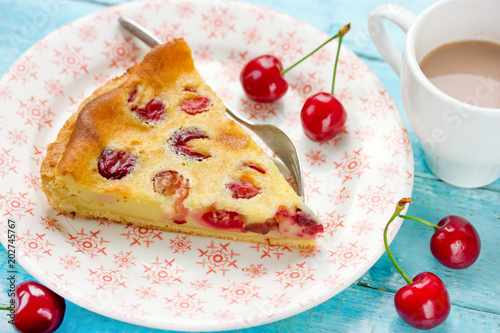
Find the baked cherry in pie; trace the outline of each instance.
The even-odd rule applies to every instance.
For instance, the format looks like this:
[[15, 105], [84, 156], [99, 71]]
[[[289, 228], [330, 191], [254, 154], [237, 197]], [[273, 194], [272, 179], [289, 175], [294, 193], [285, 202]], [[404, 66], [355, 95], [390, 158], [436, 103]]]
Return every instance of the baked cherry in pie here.
[[42, 187], [50, 203], [58, 210], [87, 218], [105, 218], [111, 221], [167, 231], [275, 245], [307, 248], [315, 246], [317, 235], [323, 231], [323, 226], [292, 188], [273, 162], [253, 140], [244, 129], [226, 116], [224, 105], [196, 71], [189, 47], [181, 38], [170, 43], [157, 46], [146, 55], [142, 62], [131, 68], [123, 75], [110, 81], [95, 91], [67, 121], [59, 133], [55, 142], [49, 145], [47, 155], [41, 167]]

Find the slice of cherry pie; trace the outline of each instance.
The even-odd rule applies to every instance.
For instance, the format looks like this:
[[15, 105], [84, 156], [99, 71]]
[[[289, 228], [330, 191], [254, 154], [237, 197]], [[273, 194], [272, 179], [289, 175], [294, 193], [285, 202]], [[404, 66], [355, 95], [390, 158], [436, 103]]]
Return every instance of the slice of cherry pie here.
[[141, 227], [242, 241], [307, 248], [315, 246], [317, 235], [323, 231], [323, 226], [295, 192], [273, 162], [251, 138], [244, 129], [226, 116], [223, 103], [202, 79], [195, 68], [189, 47], [181, 38], [173, 42], [157, 46], [146, 55], [142, 62], [131, 68], [122, 76], [114, 79], [95, 91], [66, 122], [54, 143], [50, 144], [41, 171], [43, 189], [50, 203], [59, 210], [88, 218], [105, 218], [115, 222], [128, 223]]

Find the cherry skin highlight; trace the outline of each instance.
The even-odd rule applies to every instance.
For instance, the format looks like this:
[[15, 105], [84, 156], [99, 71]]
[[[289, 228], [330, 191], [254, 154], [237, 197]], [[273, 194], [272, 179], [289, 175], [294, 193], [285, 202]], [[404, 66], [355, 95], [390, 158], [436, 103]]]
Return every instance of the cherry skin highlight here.
[[17, 285], [15, 290], [17, 307], [15, 311], [15, 315], [14, 326], [19, 332], [26, 333], [36, 332], [41, 333], [50, 333], [55, 331], [61, 324], [64, 318], [66, 306], [65, 299], [44, 286], [34, 281], [26, 281]]
[[281, 74], [283, 67], [281, 61], [273, 55], [262, 55], [248, 62], [243, 69], [240, 75], [240, 81], [247, 96], [251, 99], [258, 102], [274, 102], [283, 96], [288, 91], [288, 84]]
[[419, 329], [427, 330], [437, 326], [444, 322], [448, 316], [450, 311], [450, 302], [447, 290], [443, 283], [435, 274], [428, 272], [423, 272], [413, 278], [413, 283], [399, 289], [395, 296], [394, 300], [396, 309], [400, 317], [408, 324]]
[[347, 119], [347, 113], [342, 105], [333, 95], [324, 92], [320, 92], [307, 99], [301, 111], [301, 119], [303, 130], [307, 137], [313, 141], [318, 142], [328, 141], [336, 136], [342, 131]]
[[471, 223], [462, 217], [451, 215], [440, 220], [438, 224], [439, 228], [433, 235], [430, 242], [430, 248], [433, 255], [441, 264], [447, 267], [455, 269], [463, 269], [469, 267], [476, 261], [480, 254], [481, 242], [478, 233]]

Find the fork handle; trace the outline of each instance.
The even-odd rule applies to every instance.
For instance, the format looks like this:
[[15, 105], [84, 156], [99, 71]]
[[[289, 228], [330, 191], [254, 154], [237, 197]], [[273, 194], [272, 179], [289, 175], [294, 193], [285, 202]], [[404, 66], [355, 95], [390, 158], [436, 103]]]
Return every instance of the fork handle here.
[[134, 21], [129, 19], [125, 17], [120, 17], [118, 20], [121, 25], [122, 26], [131, 33], [136, 36], [146, 44], [153, 49], [156, 45], [163, 44], [163, 42], [145, 28]]

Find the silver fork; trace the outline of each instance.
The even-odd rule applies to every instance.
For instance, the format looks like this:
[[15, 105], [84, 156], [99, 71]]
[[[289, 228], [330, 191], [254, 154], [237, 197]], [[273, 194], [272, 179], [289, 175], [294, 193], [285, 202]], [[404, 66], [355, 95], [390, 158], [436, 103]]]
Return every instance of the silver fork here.
[[[288, 135], [276, 126], [267, 124], [255, 124], [242, 118], [231, 111], [226, 106], [226, 112], [237, 121], [248, 128], [261, 138], [264, 143], [269, 147], [284, 164], [291, 173], [296, 183], [300, 195], [305, 199], [304, 188], [302, 177], [302, 165], [295, 145]], [[121, 26], [152, 48], [163, 43], [163, 42], [141, 25], [129, 18], [121, 17], [118, 20]]]

